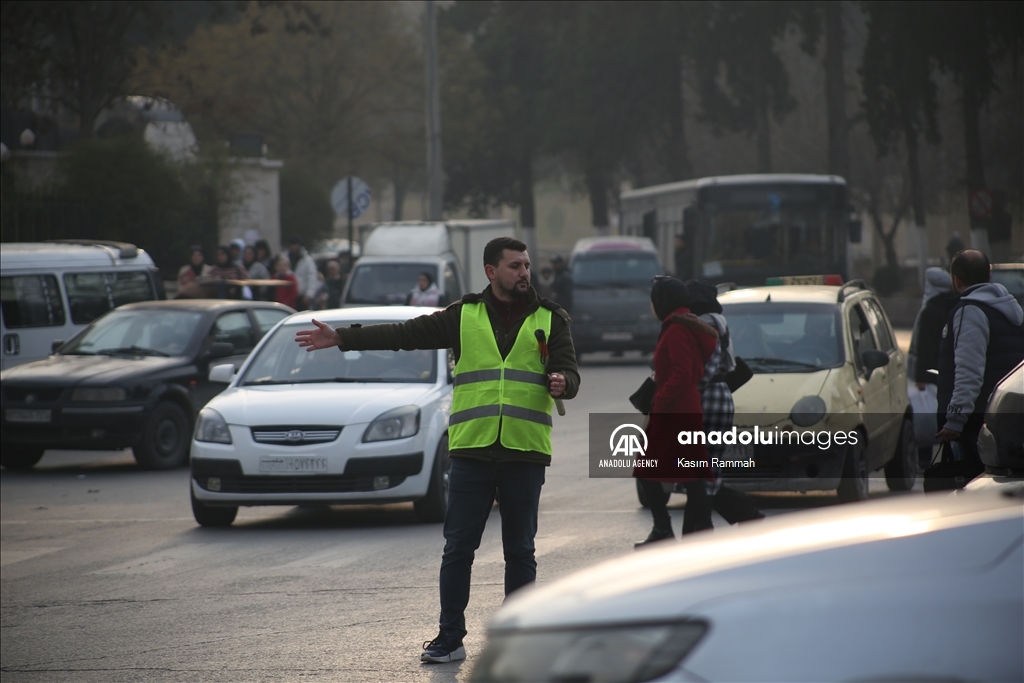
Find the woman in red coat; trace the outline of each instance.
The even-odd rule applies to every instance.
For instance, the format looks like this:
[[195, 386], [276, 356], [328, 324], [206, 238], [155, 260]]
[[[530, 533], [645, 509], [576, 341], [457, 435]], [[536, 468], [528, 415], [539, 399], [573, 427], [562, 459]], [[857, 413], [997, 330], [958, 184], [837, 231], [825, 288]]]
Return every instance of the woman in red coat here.
[[641, 480], [655, 522], [650, 535], [637, 546], [674, 537], [661, 483], [685, 483], [687, 491], [687, 504], [682, 533], [711, 528], [711, 507], [704, 483], [715, 479], [703, 444], [680, 445], [678, 436], [681, 431], [702, 432], [702, 408], [698, 385], [704, 374], [705, 364], [714, 352], [718, 342], [717, 331], [696, 318], [686, 306], [687, 292], [685, 285], [677, 278], [657, 278], [651, 290], [652, 309], [663, 325], [654, 353], [653, 361], [656, 389], [646, 430], [648, 441], [645, 464], [657, 461], [657, 467], [635, 467], [633, 475]]

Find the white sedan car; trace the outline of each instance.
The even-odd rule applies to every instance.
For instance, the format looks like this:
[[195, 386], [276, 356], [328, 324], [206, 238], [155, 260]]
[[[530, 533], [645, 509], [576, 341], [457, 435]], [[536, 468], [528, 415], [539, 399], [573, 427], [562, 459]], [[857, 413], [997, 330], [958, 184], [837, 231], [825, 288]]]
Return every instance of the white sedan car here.
[[1024, 681], [1024, 485], [1012, 484], [985, 491], [911, 496], [792, 514], [707, 533], [614, 559], [512, 596], [491, 622], [487, 646], [473, 671], [471, 681], [908, 681]]
[[335, 327], [403, 321], [434, 310], [414, 307], [381, 307], [308, 312], [291, 315], [266, 335], [234, 377], [230, 365], [211, 368], [210, 380], [230, 382], [229, 387], [204, 407], [197, 421], [191, 449], [191, 499], [195, 519], [203, 526], [225, 526], [233, 523], [239, 506], [413, 502], [417, 519], [426, 522], [442, 522], [446, 509], [449, 464], [447, 431], [452, 395], [452, 379], [446, 350], [390, 351], [346, 351], [327, 349], [309, 353], [293, 341], [297, 330], [311, 328], [313, 316]]

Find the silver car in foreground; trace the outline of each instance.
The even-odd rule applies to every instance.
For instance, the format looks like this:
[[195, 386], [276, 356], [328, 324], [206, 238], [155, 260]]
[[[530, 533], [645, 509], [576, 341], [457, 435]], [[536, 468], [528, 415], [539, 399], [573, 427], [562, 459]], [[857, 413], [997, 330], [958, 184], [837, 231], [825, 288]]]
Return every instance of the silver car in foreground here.
[[487, 646], [472, 673], [473, 681], [1021, 681], [1024, 671], [1024, 484], [1015, 483], [985, 491], [919, 495], [793, 514], [706, 533], [609, 561], [513, 596], [491, 621]]

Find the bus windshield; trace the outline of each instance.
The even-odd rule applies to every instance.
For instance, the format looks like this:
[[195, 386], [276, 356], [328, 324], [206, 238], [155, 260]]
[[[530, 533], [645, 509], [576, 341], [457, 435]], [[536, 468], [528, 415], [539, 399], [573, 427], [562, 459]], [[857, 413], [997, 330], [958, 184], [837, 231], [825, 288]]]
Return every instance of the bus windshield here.
[[842, 187], [828, 185], [762, 185], [706, 188], [701, 199], [705, 229], [699, 255], [700, 275], [714, 277], [728, 274], [758, 276], [770, 270], [790, 274], [834, 272], [841, 261], [844, 213]]

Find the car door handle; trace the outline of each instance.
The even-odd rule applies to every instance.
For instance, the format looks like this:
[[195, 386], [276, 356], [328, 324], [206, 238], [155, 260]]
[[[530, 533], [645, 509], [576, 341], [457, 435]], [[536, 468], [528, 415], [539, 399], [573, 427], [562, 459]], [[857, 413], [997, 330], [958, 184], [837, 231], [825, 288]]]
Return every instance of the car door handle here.
[[20, 338], [18, 334], [6, 334], [3, 339], [3, 347], [5, 355], [18, 355], [20, 352]]

